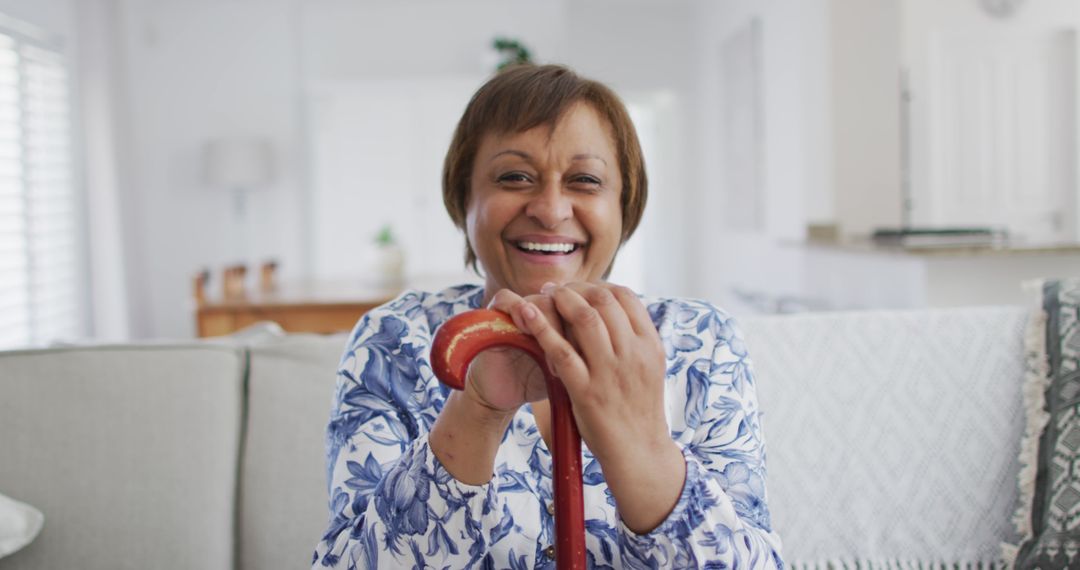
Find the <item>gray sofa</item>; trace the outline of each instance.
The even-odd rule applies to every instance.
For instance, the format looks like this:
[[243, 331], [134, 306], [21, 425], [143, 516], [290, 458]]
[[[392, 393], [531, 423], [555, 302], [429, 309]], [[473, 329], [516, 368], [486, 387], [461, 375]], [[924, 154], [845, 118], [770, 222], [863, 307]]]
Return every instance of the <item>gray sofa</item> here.
[[[35, 506], [45, 514], [44, 528], [33, 544], [0, 561], [0, 569], [263, 569], [307, 567], [326, 520], [323, 433], [344, 336], [288, 335], [252, 343], [206, 342], [70, 347], [0, 353], [0, 493]], [[902, 566], [931, 558], [941, 563], [994, 565], [1000, 542], [1012, 539], [1009, 520], [1016, 498], [1017, 455], [1023, 424], [1020, 396], [1023, 368], [1022, 336], [1026, 313], [1022, 308], [994, 307], [943, 311], [819, 314], [746, 319], [741, 322], [754, 360], [768, 453], [770, 504], [774, 523], [785, 542], [785, 556], [793, 567]]]

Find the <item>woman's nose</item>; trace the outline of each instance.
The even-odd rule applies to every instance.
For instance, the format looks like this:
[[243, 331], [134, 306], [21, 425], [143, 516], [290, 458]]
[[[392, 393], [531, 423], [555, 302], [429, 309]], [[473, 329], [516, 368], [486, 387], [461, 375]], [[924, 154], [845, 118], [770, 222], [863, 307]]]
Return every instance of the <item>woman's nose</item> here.
[[572, 217], [573, 211], [573, 206], [569, 197], [559, 183], [553, 182], [544, 185], [540, 192], [533, 196], [526, 207], [526, 214], [535, 219], [544, 227], [549, 229], [554, 228], [562, 222]]

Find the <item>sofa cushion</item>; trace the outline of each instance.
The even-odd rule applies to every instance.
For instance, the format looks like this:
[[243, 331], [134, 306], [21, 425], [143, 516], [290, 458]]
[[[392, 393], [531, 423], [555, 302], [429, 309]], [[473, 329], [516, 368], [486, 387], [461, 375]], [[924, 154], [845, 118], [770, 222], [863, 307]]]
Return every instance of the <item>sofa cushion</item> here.
[[233, 527], [244, 357], [240, 349], [195, 344], [182, 346], [77, 347], [0, 353], [0, 481], [3, 491], [40, 509], [48, 522], [36, 540], [0, 563], [5, 570], [75, 568], [87, 570], [125, 568], [185, 569], [231, 569], [234, 555]]
[[329, 509], [326, 485], [325, 432], [332, 401], [338, 363], [345, 347], [345, 336], [293, 335], [252, 347], [248, 393], [247, 428], [243, 454], [241, 480], [240, 568], [254, 570], [292, 569], [310, 566], [314, 548], [327, 526]]
[[831, 564], [835, 567], [879, 567], [998, 566], [1001, 560], [1000, 542], [1014, 537], [1009, 518], [1017, 497], [1018, 448], [1024, 424], [1020, 393], [1023, 376], [1023, 330], [1027, 311], [1019, 307], [955, 309], [902, 312], [829, 313], [750, 319], [742, 323], [755, 367], [767, 452], [769, 502], [775, 526], [783, 540], [785, 558], [794, 569]]

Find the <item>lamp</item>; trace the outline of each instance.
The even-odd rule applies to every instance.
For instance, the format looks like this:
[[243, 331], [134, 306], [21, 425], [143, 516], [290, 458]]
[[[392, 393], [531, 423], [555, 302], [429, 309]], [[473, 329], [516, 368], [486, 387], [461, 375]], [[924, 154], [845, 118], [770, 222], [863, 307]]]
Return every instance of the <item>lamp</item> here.
[[234, 214], [238, 221], [244, 218], [246, 209], [245, 194], [271, 182], [273, 178], [273, 149], [270, 141], [260, 137], [229, 137], [209, 140], [205, 145], [203, 159], [204, 177], [207, 184], [214, 187], [227, 188], [234, 193]]
[[[205, 183], [212, 187], [226, 189], [232, 193], [234, 222], [230, 231], [233, 253], [240, 260], [246, 259], [248, 254], [248, 224], [246, 218], [246, 194], [272, 182], [274, 174], [274, 159], [271, 141], [261, 137], [227, 137], [206, 141], [203, 150], [203, 173]], [[243, 276], [239, 278], [242, 285]]]

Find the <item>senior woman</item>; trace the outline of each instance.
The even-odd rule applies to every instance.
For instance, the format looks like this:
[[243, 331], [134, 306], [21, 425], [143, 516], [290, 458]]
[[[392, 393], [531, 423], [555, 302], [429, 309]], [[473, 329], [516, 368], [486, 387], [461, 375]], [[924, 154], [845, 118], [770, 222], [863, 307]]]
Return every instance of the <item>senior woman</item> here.
[[449, 316], [484, 306], [508, 312], [518, 327], [538, 340], [550, 367], [565, 383], [583, 440], [587, 563], [594, 568], [778, 568], [783, 566], [765, 502], [765, 456], [753, 381], [745, 347], [728, 316], [705, 302], [674, 299], [643, 299], [628, 289], [606, 282], [618, 248], [636, 229], [646, 201], [647, 183], [639, 142], [622, 102], [608, 88], [559, 66], [524, 66], [508, 69], [488, 81], [472, 98], [454, 134], [444, 166], [443, 195], [450, 216], [466, 236], [466, 262], [482, 271], [484, 286], [457, 286], [435, 293], [410, 291], [362, 318], [351, 336], [339, 370], [335, 401], [327, 437], [331, 522], [315, 553], [314, 567], [369, 568], [541, 568], [553, 566], [551, 420], [543, 374], [530, 356], [511, 348], [486, 350], [471, 363], [464, 391], [450, 391], [437, 382], [429, 365], [433, 333]]

